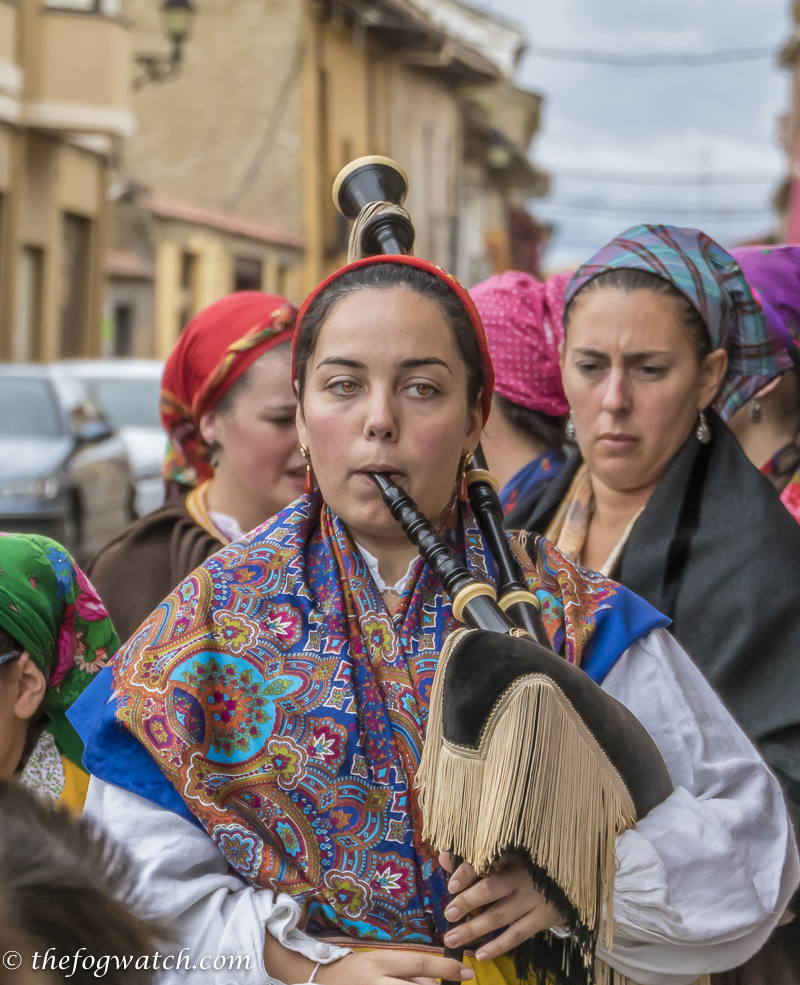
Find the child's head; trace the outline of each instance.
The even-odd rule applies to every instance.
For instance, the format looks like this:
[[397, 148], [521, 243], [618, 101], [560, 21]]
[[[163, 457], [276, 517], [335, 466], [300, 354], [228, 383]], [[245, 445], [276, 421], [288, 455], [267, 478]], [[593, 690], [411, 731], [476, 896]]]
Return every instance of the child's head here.
[[[148, 956], [147, 967], [153, 969], [152, 957], [166, 939], [160, 927], [136, 914], [132, 908], [133, 883], [127, 859], [91, 829], [85, 819], [71, 815], [66, 808], [50, 808], [14, 781], [0, 780], [0, 911], [12, 915], [14, 935], [21, 941], [22, 966], [32, 970], [34, 952], [40, 955], [35, 967], [41, 969], [45, 954], [49, 955], [44, 970], [58, 969], [60, 960], [69, 959], [54, 976], [57, 981], [73, 971], [69, 979], [75, 985], [96, 984], [100, 976], [107, 985], [145, 985], [154, 979], [151, 970], [133, 970], [137, 958]], [[118, 966], [114, 958], [128, 958], [130, 967]], [[98, 961], [108, 967], [98, 978]]]

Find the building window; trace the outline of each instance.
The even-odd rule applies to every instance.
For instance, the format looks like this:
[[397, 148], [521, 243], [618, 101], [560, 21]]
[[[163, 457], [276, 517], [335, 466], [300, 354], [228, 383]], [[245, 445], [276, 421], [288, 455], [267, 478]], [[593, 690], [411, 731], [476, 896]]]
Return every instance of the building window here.
[[83, 355], [85, 329], [87, 316], [90, 241], [91, 221], [79, 215], [65, 213], [63, 217], [62, 232], [61, 297], [61, 343], [60, 348], [62, 357], [75, 357]]
[[121, 0], [45, 0], [44, 6], [49, 9], [66, 10], [98, 14], [110, 17], [121, 16]]
[[262, 260], [250, 257], [234, 257], [234, 280], [233, 291], [262, 290], [263, 265]]
[[134, 312], [132, 304], [117, 304], [114, 309], [114, 357], [127, 357], [132, 355], [133, 349], [133, 330]]
[[15, 309], [12, 344], [12, 360], [17, 361], [29, 361], [38, 351], [41, 326], [41, 303], [43, 280], [44, 253], [40, 248], [27, 246], [21, 249], [17, 258], [16, 274]]
[[183, 252], [181, 259], [181, 280], [180, 285], [181, 291], [179, 313], [179, 330], [182, 331], [194, 316], [196, 311], [197, 257], [189, 252]]
[[276, 293], [286, 298], [287, 293], [288, 275], [288, 269], [286, 265], [281, 264], [277, 267], [276, 284]]

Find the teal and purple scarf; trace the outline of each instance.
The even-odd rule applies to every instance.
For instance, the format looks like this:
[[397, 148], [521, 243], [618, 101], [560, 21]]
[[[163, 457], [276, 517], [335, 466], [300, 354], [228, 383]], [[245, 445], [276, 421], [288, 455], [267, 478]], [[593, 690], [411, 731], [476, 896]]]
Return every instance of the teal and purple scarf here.
[[[362, 557], [341, 522], [316, 494], [299, 500], [269, 522], [211, 557], [179, 586], [123, 647], [113, 665], [74, 708], [71, 718], [87, 744], [85, 764], [92, 773], [200, 823], [242, 878], [254, 886], [292, 894], [303, 906], [303, 926], [315, 933], [343, 932], [358, 939], [428, 943], [439, 941], [444, 928], [445, 880], [432, 850], [423, 842], [414, 784], [426, 730], [430, 689], [444, 640], [457, 625], [437, 575], [418, 559], [396, 613], [391, 617]], [[600, 682], [627, 647], [668, 620], [624, 588], [573, 565], [542, 541], [536, 567], [521, 553], [527, 580], [542, 602], [544, 623], [556, 650]], [[469, 508], [453, 512], [444, 534], [477, 577], [494, 583], [496, 572]]]

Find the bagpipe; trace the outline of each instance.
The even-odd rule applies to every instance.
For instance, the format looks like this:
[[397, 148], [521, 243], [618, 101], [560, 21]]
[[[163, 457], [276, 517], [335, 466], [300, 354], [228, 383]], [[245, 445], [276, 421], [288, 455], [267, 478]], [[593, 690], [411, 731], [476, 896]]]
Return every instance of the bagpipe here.
[[[595, 951], [605, 906], [606, 946], [611, 948], [615, 838], [669, 796], [674, 787], [656, 744], [635, 716], [578, 668], [553, 651], [543, 626], [539, 600], [528, 588], [520, 563], [506, 536], [496, 485], [478, 448], [465, 472], [469, 501], [498, 571], [497, 589], [473, 576], [403, 489], [383, 474], [372, 475], [387, 507], [428, 564], [437, 572], [457, 620], [465, 625], [446, 638], [431, 691], [427, 734], [416, 783], [423, 820], [423, 838], [436, 850], [470, 863], [478, 874], [486, 874], [495, 863], [510, 856], [521, 857], [538, 891], [564, 916], [564, 931], [540, 933], [514, 949], [516, 975], [523, 980], [535, 972], [546, 985], [590, 985], [595, 979]], [[404, 172], [393, 160], [368, 156], [352, 162], [341, 171], [333, 187], [334, 204], [352, 223], [348, 261], [376, 254], [397, 255], [411, 252], [415, 231], [403, 204], [409, 187]], [[461, 948], [444, 952], [461, 959]]]

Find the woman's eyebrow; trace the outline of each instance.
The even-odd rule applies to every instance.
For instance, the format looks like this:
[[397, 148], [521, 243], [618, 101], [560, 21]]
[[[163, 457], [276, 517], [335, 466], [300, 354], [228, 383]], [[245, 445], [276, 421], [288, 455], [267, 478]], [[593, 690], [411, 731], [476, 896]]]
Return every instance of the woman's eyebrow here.
[[668, 356], [672, 354], [669, 350], [647, 350], [643, 351], [625, 354], [624, 358], [631, 360], [641, 360]]
[[[623, 354], [623, 358], [627, 361], [648, 359], [658, 357], [663, 357], [671, 355], [670, 350], [644, 350], [635, 352]], [[589, 348], [574, 348], [573, 352], [585, 356], [601, 359], [610, 359], [609, 353]]]
[[589, 348], [576, 348], [571, 351], [577, 354], [597, 358], [609, 358], [607, 353]]
[[413, 369], [428, 365], [439, 365], [445, 368], [452, 374], [452, 370], [448, 364], [443, 360], [437, 357], [428, 357], [426, 358], [412, 358], [404, 360], [399, 363], [399, 367], [403, 369]]
[[356, 369], [364, 369], [366, 368], [365, 364], [359, 361], [343, 357], [331, 356], [321, 361], [316, 368], [320, 368], [326, 365], [338, 365]]

